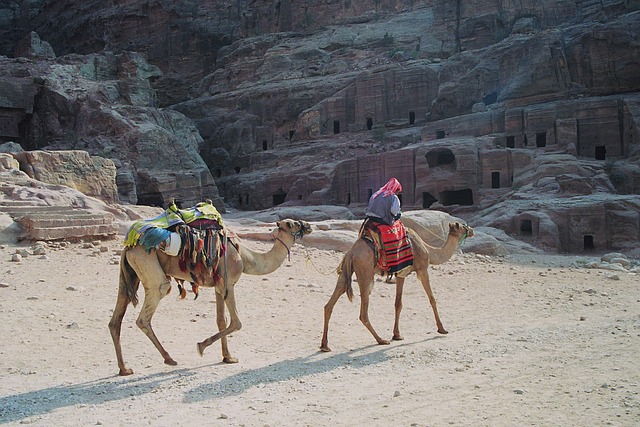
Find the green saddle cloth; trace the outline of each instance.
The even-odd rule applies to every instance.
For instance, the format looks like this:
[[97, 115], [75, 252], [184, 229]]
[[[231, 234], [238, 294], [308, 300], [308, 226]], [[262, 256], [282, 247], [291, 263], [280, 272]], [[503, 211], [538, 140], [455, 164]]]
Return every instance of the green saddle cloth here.
[[221, 215], [213, 205], [207, 202], [201, 202], [193, 207], [185, 209], [180, 209], [173, 203], [161, 214], [156, 217], [137, 221], [132, 224], [127, 233], [124, 244], [127, 247], [132, 247], [141, 242], [141, 238], [147, 234], [149, 235], [143, 246], [153, 247], [158, 243], [166, 238], [168, 233], [167, 229], [176, 225], [183, 224], [188, 225], [197, 220], [215, 220], [221, 228], [223, 224]]

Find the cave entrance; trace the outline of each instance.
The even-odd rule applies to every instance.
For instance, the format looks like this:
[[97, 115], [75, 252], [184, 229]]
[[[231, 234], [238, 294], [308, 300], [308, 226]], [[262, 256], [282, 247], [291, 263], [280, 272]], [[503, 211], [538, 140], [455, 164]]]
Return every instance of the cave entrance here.
[[157, 192], [153, 193], [142, 194], [138, 195], [137, 205], [150, 206], [160, 207], [164, 207], [164, 198], [162, 193]]
[[425, 155], [428, 165], [431, 168], [440, 166], [451, 165], [455, 164], [455, 156], [451, 150], [444, 148], [432, 150]]
[[523, 236], [531, 236], [533, 232], [533, 230], [532, 221], [529, 219], [525, 219], [521, 221], [520, 226], [520, 235]]
[[437, 199], [432, 195], [428, 192], [423, 192], [422, 195], [422, 207], [423, 209], [427, 209], [436, 202], [437, 202]]
[[272, 196], [273, 206], [276, 206], [281, 204], [285, 202], [287, 194], [281, 189], [278, 192]]
[[473, 199], [473, 193], [471, 189], [465, 189], [461, 190], [449, 191], [444, 191], [440, 193], [440, 201], [444, 206], [457, 205], [471, 206], [474, 204]]

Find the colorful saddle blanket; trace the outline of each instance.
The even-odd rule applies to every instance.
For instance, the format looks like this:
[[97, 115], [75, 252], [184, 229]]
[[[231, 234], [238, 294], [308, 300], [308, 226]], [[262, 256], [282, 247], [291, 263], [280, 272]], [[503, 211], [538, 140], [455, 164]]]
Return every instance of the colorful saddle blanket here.
[[[218, 273], [218, 263], [226, 248], [223, 239], [223, 223], [221, 215], [211, 203], [202, 202], [191, 208], [179, 210], [173, 202], [166, 211], [154, 218], [136, 221], [132, 225], [128, 231], [124, 244], [127, 247], [142, 246], [148, 253], [153, 249], [162, 250], [170, 255], [178, 256], [180, 268], [183, 272], [189, 272], [194, 286], [194, 291], [197, 297], [197, 286], [202, 285], [210, 276], [217, 284], [221, 279]], [[173, 243], [177, 241], [177, 247], [172, 248]]]
[[408, 267], [412, 266], [414, 258], [410, 240], [409, 239], [405, 228], [401, 221], [396, 221], [393, 226], [368, 220], [363, 225], [361, 236], [373, 242], [377, 253], [377, 265], [383, 273], [390, 275], [397, 273]]

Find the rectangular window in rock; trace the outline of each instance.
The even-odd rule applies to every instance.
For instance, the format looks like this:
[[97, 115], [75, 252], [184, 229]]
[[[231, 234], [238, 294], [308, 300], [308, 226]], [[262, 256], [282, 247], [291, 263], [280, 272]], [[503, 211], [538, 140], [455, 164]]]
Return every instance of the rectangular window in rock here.
[[591, 235], [585, 235], [583, 238], [584, 250], [591, 250], [595, 249], [594, 245], [593, 236]]
[[508, 148], [515, 148], [515, 136], [507, 136], [506, 139], [506, 144]]
[[536, 147], [545, 147], [546, 145], [546, 132], [540, 132], [536, 133]]
[[606, 158], [606, 146], [596, 146], [595, 149], [595, 159], [598, 160], [605, 160]]
[[496, 172], [492, 172], [491, 175], [491, 188], [495, 189], [500, 188], [500, 172], [498, 171]]
[[336, 119], [333, 123], [333, 133], [335, 134], [339, 134], [340, 132], [340, 122], [337, 120]]
[[441, 139], [445, 138], [445, 131], [443, 130], [437, 130], [436, 133], [436, 139]]

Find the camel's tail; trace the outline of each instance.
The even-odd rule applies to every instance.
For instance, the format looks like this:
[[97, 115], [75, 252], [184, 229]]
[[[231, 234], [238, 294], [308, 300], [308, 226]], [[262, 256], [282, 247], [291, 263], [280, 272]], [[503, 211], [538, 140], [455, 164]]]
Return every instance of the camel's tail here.
[[352, 286], [353, 264], [352, 259], [349, 251], [343, 258], [337, 270], [338, 274], [338, 283], [342, 283], [345, 289], [349, 301], [353, 302], [353, 290]]
[[122, 250], [120, 265], [119, 288], [119, 292], [124, 292], [129, 300], [133, 305], [135, 307], [138, 303], [137, 292], [140, 282], [139, 278], [127, 260], [126, 254], [128, 249]]

